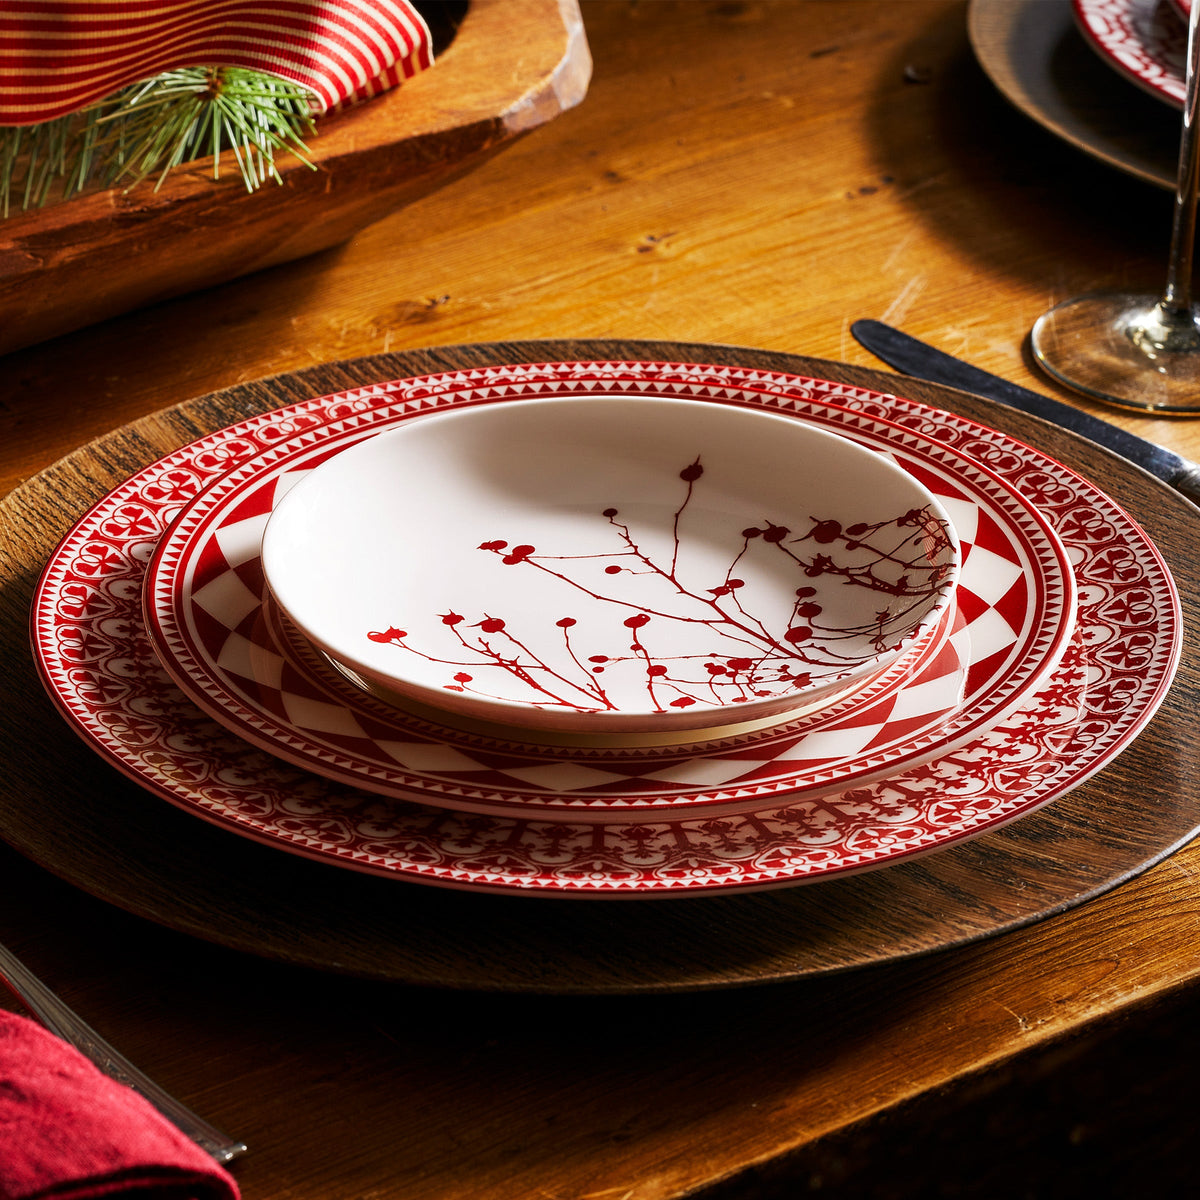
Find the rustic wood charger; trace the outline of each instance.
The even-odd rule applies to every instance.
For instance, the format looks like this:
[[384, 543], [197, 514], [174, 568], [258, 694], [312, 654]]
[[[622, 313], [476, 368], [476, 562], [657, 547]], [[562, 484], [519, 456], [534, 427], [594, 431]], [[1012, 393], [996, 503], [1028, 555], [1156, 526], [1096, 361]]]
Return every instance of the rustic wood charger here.
[[[0, 836], [35, 862], [89, 893], [172, 929], [270, 959], [361, 976], [432, 986], [514, 992], [627, 993], [726, 987], [818, 976], [933, 952], [1010, 931], [1080, 904], [1151, 867], [1200, 832], [1200, 739], [1194, 737], [1198, 655], [1192, 612], [1200, 586], [1194, 548], [1200, 535], [1200, 510], [1139, 468], [1053, 425], [950, 389], [826, 360], [731, 346], [587, 339], [448, 346], [321, 365], [191, 399], [105, 435], [32, 478], [0, 502], [0, 701], [7, 716], [0, 737]], [[590, 900], [467, 893], [390, 880], [311, 861], [216, 828], [143, 791], [103, 761], [71, 733], [40, 687], [28, 645], [29, 606], [38, 574], [56, 543], [88, 507], [133, 472], [197, 437], [271, 408], [373, 382], [482, 365], [580, 359], [679, 361], [741, 365], [838, 381], [908, 397], [968, 416], [1042, 448], [1116, 497], [1153, 538], [1174, 572], [1185, 609], [1186, 638], [1179, 673], [1159, 712], [1135, 742], [1094, 778], [1028, 817], [923, 858], [849, 877], [768, 892], [674, 899]]]

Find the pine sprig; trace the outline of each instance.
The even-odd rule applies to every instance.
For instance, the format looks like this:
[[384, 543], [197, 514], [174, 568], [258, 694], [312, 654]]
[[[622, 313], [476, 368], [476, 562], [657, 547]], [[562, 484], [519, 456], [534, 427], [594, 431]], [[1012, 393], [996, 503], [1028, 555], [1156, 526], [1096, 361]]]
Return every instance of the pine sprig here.
[[84, 186], [92, 170], [96, 135], [94, 114], [88, 113], [76, 117], [59, 119], [32, 126], [0, 128], [0, 215], [7, 216], [14, 204], [24, 209], [39, 207], [47, 202], [58, 182], [65, 194], [73, 194]]
[[269, 178], [280, 179], [274, 160], [275, 152], [289, 149], [309, 165], [303, 137], [312, 131], [311, 94], [307, 89], [263, 73], [237, 68], [185, 68], [165, 73], [125, 91], [118, 109], [100, 118], [100, 125], [116, 125], [113, 137], [103, 136], [103, 145], [115, 151], [114, 160], [123, 163], [113, 181], [136, 183], [159, 171], [158, 186], [174, 166], [208, 154], [214, 157], [214, 179], [219, 177], [219, 155], [226, 146], [233, 150], [248, 190], [254, 190]]
[[304, 139], [314, 128], [311, 91], [268, 74], [245, 69], [192, 67], [170, 71], [127, 88], [80, 113], [27, 127], [0, 127], [0, 215], [7, 216], [14, 207], [29, 209], [43, 205], [56, 194], [66, 199], [90, 186], [132, 186], [156, 174], [156, 191], [176, 166], [212, 154], [214, 177], [219, 179], [221, 151], [231, 148], [248, 191], [253, 191], [270, 179], [280, 180], [274, 156], [287, 150], [311, 167]]

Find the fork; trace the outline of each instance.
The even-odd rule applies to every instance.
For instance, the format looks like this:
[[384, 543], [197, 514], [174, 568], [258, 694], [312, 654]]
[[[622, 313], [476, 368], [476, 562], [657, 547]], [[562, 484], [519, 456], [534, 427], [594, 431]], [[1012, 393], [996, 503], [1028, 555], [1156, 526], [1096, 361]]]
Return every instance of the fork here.
[[34, 975], [5, 947], [0, 943], [0, 980], [48, 1030], [73, 1046], [108, 1076], [136, 1091], [187, 1136], [219, 1163], [224, 1164], [246, 1151], [246, 1145], [227, 1136], [172, 1097], [110, 1045]]

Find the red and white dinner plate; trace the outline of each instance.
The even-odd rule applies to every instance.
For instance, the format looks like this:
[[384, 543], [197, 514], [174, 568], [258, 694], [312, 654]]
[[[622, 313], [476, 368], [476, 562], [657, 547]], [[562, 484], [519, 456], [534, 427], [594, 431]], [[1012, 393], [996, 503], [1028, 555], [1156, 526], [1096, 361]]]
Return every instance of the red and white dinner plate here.
[[1127, 79], [1149, 93], [1178, 107], [1184, 105], [1187, 30], [1184, 18], [1190, 0], [1072, 0], [1077, 25], [1088, 42], [1105, 61]]
[[[238, 466], [189, 505], [160, 544], [147, 576], [145, 615], [148, 631], [169, 673], [199, 705], [238, 734], [297, 765], [380, 794], [473, 812], [567, 820], [622, 821], [724, 815], [760, 808], [771, 797], [814, 797], [868, 784], [954, 750], [996, 723], [1046, 680], [1063, 654], [1075, 617], [1074, 578], [1062, 544], [1036, 510], [992, 473], [952, 448], [914, 432], [828, 406], [811, 406], [804, 419], [886, 455], [921, 482], [951, 515], [964, 550], [956, 604], [961, 620], [945, 645], [928, 647], [914, 675], [910, 664], [830, 708], [776, 727], [726, 732], [699, 744], [658, 746], [544, 744], [541, 735], [455, 728], [452, 717], [408, 716], [353, 687], [275, 615], [260, 620], [267, 594], [258, 548], [274, 505], [312, 469], [373, 434], [422, 416], [404, 401], [302, 432]], [[439, 408], [513, 402], [512, 396], [467, 388], [441, 394]], [[687, 403], [763, 405], [757, 392], [692, 393]], [[659, 395], [638, 383], [605, 389], [605, 395]]]
[[[648, 363], [568, 363], [479, 369], [367, 387], [256, 417], [197, 441], [133, 476], [85, 515], [54, 553], [39, 583], [33, 613], [33, 644], [48, 691], [73, 726], [95, 749], [150, 790], [192, 813], [244, 835], [320, 860], [396, 878], [491, 891], [587, 896], [704, 894], [792, 884], [897, 862], [990, 829], [1042, 805], [1087, 778], [1128, 745], [1162, 701], [1177, 663], [1182, 638], [1178, 599], [1166, 565], [1139, 527], [1106, 494], [1038, 451], [963, 418], [868, 390], [744, 368]], [[952, 753], [837, 794], [805, 797], [767, 794], [750, 812], [644, 821], [572, 821], [480, 814], [390, 798], [293, 767], [205, 715], [161, 668], [139, 611], [146, 568], [168, 526], [191, 500], [237, 465], [301, 433], [346, 420], [370, 426], [374, 413], [399, 406], [413, 414], [452, 403], [493, 403], [518, 395], [597, 390], [654, 389], [837, 421], [846, 433], [890, 419], [999, 473], [1044, 513], [1067, 549], [1080, 589], [1075, 641], [1047, 682], [1005, 719]], [[246, 613], [246, 630], [262, 619], [261, 610]], [[430, 736], [432, 752], [446, 744]]]

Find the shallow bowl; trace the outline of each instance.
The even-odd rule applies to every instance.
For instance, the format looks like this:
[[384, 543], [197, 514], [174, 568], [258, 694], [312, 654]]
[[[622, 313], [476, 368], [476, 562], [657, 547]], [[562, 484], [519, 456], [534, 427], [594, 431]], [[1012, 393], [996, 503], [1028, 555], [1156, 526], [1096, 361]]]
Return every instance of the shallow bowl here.
[[707, 401], [591, 395], [469, 407], [423, 417], [358, 443], [315, 469], [279, 501], [264, 533], [262, 561], [271, 593], [289, 619], [340, 667], [401, 699], [515, 727], [603, 733], [709, 728], [807, 709], [887, 667], [914, 639], [928, 635], [953, 603], [959, 545], [944, 509], [920, 483], [884, 456], [791, 417]]

